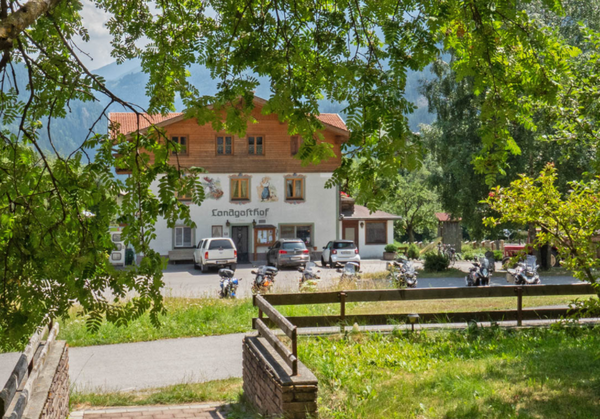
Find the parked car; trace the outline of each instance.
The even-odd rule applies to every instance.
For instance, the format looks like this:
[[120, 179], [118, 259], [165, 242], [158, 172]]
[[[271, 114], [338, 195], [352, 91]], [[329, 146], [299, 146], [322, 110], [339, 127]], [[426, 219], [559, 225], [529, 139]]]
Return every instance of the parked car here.
[[278, 269], [284, 266], [305, 266], [310, 260], [310, 256], [309, 251], [303, 241], [299, 239], [282, 239], [275, 242], [273, 246], [267, 250], [267, 264], [270, 266], [274, 266]]
[[234, 271], [235, 271], [237, 263], [237, 250], [233, 242], [230, 238], [205, 238], [200, 241], [194, 253], [194, 265], [196, 269], [200, 269], [203, 273], [207, 272], [209, 267], [226, 267]]
[[356, 262], [360, 268], [360, 257], [358, 249], [352, 240], [336, 240], [334, 241], [330, 241], [323, 249], [321, 258], [322, 266], [328, 266], [334, 267], [340, 264], [345, 264], [348, 262]]

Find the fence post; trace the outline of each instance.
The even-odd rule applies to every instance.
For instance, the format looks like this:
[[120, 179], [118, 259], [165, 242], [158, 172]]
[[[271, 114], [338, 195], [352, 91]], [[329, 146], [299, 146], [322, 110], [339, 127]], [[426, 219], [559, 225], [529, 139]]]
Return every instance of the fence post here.
[[292, 331], [292, 353], [295, 359], [293, 360], [292, 365], [292, 375], [294, 376], [298, 375], [298, 363], [297, 342], [297, 327], [296, 325]]
[[518, 326], [522, 326], [522, 300], [523, 288], [519, 286], [516, 290], [517, 294], [517, 324]]
[[342, 291], [342, 292], [339, 293], [340, 303], [340, 315], [341, 321], [340, 328], [340, 332], [343, 333], [345, 332], [345, 307], [346, 293]]

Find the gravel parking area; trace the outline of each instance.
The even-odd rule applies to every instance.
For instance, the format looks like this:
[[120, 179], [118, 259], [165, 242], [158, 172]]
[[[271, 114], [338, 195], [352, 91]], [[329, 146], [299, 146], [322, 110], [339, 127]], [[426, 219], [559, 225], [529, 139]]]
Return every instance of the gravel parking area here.
[[[199, 270], [195, 270], [192, 264], [169, 264], [164, 273], [165, 286], [163, 290], [163, 295], [170, 297], [199, 298], [204, 297], [218, 297], [219, 288], [219, 278], [216, 268], [203, 275]], [[295, 268], [283, 268], [275, 278], [274, 292], [281, 293], [297, 292], [300, 274]], [[238, 297], [251, 297], [251, 288], [254, 277], [251, 273], [253, 265], [238, 265], [236, 272], [236, 278], [241, 279], [238, 291]], [[428, 278], [419, 277], [418, 287], [461, 287], [466, 285], [463, 277]], [[336, 285], [340, 276], [336, 269], [319, 266], [321, 280], [319, 287], [325, 289]], [[386, 267], [386, 261], [380, 260], [362, 260], [361, 269], [363, 273], [371, 273], [384, 271]], [[569, 276], [554, 276], [542, 277], [542, 284], [563, 284], [580, 282]], [[504, 277], [498, 276], [491, 279], [490, 286], [496, 286], [509, 285]], [[471, 265], [471, 262], [459, 261], [454, 267], [466, 272]], [[420, 263], [416, 263], [415, 267], [420, 268]], [[259, 266], [260, 262], [254, 265]]]

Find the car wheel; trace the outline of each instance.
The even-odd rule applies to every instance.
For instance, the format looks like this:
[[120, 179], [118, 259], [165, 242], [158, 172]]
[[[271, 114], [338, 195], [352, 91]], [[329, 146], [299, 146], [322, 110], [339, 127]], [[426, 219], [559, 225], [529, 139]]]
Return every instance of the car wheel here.
[[200, 266], [202, 274], [203, 273], [207, 273], [208, 271], [208, 267], [204, 264], [201, 263]]
[[322, 256], [321, 259], [322, 267], [326, 267], [327, 265], [327, 264], [324, 260]]
[[336, 268], [335, 267], [332, 261], [331, 256], [329, 259], [329, 263], [328, 261], [330, 267], [332, 268]]
[[197, 270], [199, 269], [199, 267], [195, 260], [194, 261], [194, 269]]

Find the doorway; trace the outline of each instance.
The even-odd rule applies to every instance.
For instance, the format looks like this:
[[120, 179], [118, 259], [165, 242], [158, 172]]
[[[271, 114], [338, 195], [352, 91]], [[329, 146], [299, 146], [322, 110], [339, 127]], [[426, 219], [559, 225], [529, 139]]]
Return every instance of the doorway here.
[[342, 223], [342, 239], [347, 240], [352, 240], [355, 244], [357, 248], [359, 248], [358, 231], [358, 220], [354, 221], [347, 221], [343, 220]]
[[249, 230], [248, 226], [232, 226], [232, 238], [234, 242], [238, 252], [237, 259], [238, 263], [249, 263], [249, 233], [248, 235]]

